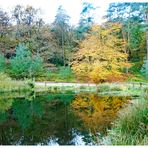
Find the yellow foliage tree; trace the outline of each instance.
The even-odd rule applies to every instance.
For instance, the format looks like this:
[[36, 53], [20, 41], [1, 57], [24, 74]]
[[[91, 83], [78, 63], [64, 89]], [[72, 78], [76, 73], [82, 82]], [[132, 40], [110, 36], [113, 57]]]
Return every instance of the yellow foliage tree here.
[[126, 43], [123, 40], [121, 36], [120, 38], [121, 30], [121, 25], [117, 23], [107, 23], [106, 25], [102, 26], [95, 25], [93, 26], [91, 31], [87, 38], [83, 41], [81, 42], [79, 50], [75, 53], [74, 58], [71, 64], [72, 64], [72, 68], [78, 78], [84, 80], [89, 80], [95, 82], [95, 83], [107, 81], [110, 77], [120, 77], [123, 73], [123, 69], [130, 66], [130, 64], [126, 62], [127, 60], [128, 55], [126, 53], [125, 48], [124, 48]]
[[71, 105], [73, 109], [75, 114], [84, 122], [84, 126], [86, 129], [90, 129], [92, 133], [103, 132], [105, 132], [107, 127], [110, 126], [111, 122], [113, 122], [117, 116], [118, 111], [127, 103], [129, 102], [130, 98], [131, 97], [122, 98], [124, 97], [116, 96], [111, 96], [113, 97], [107, 96], [103, 96], [101, 97], [95, 94], [78, 94], [74, 100], [73, 100]]

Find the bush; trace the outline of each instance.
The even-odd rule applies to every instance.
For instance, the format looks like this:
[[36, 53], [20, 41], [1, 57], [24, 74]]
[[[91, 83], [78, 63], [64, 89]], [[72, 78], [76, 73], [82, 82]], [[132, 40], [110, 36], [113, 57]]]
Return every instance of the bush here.
[[136, 73], [140, 73], [140, 70], [143, 64], [143, 62], [141, 61], [139, 62], [135, 62], [131, 64], [133, 65], [129, 68], [129, 72], [135, 74]]
[[29, 50], [25, 45], [21, 44], [16, 48], [16, 56], [11, 59], [10, 73], [11, 75], [12, 76], [16, 78], [20, 78], [29, 77], [29, 78], [34, 77], [40, 75], [43, 71], [43, 63], [41, 58], [37, 56], [35, 57], [34, 58], [32, 54]]
[[119, 118], [114, 124], [113, 128], [109, 132], [109, 136], [113, 145], [147, 145], [148, 143], [148, 100], [145, 99], [141, 100], [143, 99], [139, 100], [137, 104], [134, 105], [127, 108], [121, 112]]
[[72, 71], [70, 67], [60, 67], [59, 72], [59, 77], [62, 79], [68, 79], [72, 78], [74, 74], [73, 75]]
[[148, 60], [145, 60], [143, 65], [141, 69], [141, 71], [142, 75], [146, 77], [147, 79], [148, 77], [148, 67], [147, 69], [148, 65]]

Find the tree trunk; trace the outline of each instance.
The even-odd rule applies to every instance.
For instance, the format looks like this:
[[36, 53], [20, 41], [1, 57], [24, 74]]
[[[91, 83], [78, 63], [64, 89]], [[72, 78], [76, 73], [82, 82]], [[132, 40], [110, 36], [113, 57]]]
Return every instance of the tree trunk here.
[[146, 53], [147, 51], [146, 55], [147, 53], [146, 60], [146, 76], [148, 79], [148, 30], [146, 33], [146, 40], [147, 46], [146, 44], [147, 48], [147, 50]]
[[[124, 41], [124, 45], [125, 53], [128, 54], [129, 54], [129, 50], [127, 50], [126, 45], [126, 38], [125, 34], [123, 30], [123, 25], [122, 27], [122, 36]], [[126, 74], [128, 74], [128, 70], [129, 71], [127, 66], [126, 69]], [[128, 63], [128, 59], [127, 57], [126, 63]]]
[[[131, 7], [130, 5], [130, 9], [128, 21], [128, 50], [126, 50], [126, 53], [129, 54], [130, 48], [130, 24], [131, 26], [130, 21], [131, 14], [130, 16], [131, 12]], [[126, 74], [128, 74], [128, 70], [129, 71], [127, 66], [126, 69]], [[128, 61], [129, 60], [125, 61], [128, 62]]]
[[[146, 31], [146, 50], [147, 48], [146, 55], [147, 53], [146, 58], [146, 76], [148, 79], [148, 31]], [[146, 23], [148, 23], [148, 13], [146, 13]]]
[[[146, 42], [147, 46], [146, 44], [147, 48], [147, 58], [146, 58], [148, 61], [148, 29], [146, 32]], [[148, 13], [146, 13], [146, 24], [148, 24]]]
[[63, 62], [64, 68], [65, 66], [65, 55], [64, 42], [64, 34], [62, 30], [62, 52]]

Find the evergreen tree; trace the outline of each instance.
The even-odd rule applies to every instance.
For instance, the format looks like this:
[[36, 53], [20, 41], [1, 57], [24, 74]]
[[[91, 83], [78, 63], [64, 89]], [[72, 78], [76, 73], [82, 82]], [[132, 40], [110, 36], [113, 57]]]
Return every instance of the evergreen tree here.
[[80, 14], [79, 27], [78, 25], [77, 32], [77, 36], [79, 40], [80, 38], [80, 40], [84, 38], [86, 33], [91, 29], [91, 24], [92, 26], [94, 18], [93, 15], [93, 11], [96, 9], [93, 5], [93, 4], [86, 2], [85, 2], [81, 5], [83, 5], [83, 8]]
[[16, 48], [16, 56], [11, 59], [10, 72], [10, 74], [14, 77], [19, 78], [23, 78], [27, 77], [31, 78], [40, 75], [38, 74], [42, 74], [43, 70], [43, 65], [42, 60], [38, 55], [34, 56], [32, 54], [28, 48], [23, 44], [19, 44]]
[[59, 6], [58, 11], [57, 9], [57, 14], [56, 14], [54, 23], [53, 24], [53, 28], [52, 30], [54, 34], [55, 40], [56, 38], [57, 43], [62, 50], [61, 52], [62, 58], [61, 64], [65, 66], [66, 64], [66, 49], [65, 49], [67, 44], [69, 44], [69, 38], [68, 40], [70, 28], [70, 24], [69, 20], [70, 18], [66, 13], [66, 11], [61, 7], [63, 6]]

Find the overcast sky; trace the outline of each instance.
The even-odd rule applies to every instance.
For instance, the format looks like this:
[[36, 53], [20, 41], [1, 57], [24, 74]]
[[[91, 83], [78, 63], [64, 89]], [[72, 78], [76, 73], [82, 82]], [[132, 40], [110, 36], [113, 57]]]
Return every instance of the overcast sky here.
[[[120, 0], [117, 0], [81, 0], [0, 0], [0, 7], [7, 11], [13, 10], [12, 9], [13, 7], [18, 4], [26, 6], [26, 5], [30, 5], [34, 7], [35, 8], [40, 8], [42, 11], [42, 17], [46, 23], [50, 23], [54, 21], [54, 18], [56, 14], [57, 8], [60, 6], [58, 5], [62, 5], [64, 9], [65, 9], [67, 13], [71, 18], [71, 20], [70, 20], [73, 25], [76, 25], [78, 22], [80, 15], [80, 13], [82, 9], [82, 4], [84, 1], [93, 3], [95, 7], [99, 7], [97, 6], [101, 7], [97, 9], [95, 15], [95, 22], [100, 23], [103, 21], [102, 18], [102, 17], [105, 13], [108, 7], [110, 2], [116, 2]], [[140, 0], [136, 0], [136, 2], [138, 1], [142, 2]], [[125, 0], [128, 1], [132, 1], [130, 0]], [[145, 2], [147, 1], [142, 1]], [[123, 0], [122, 1], [123, 3]]]

